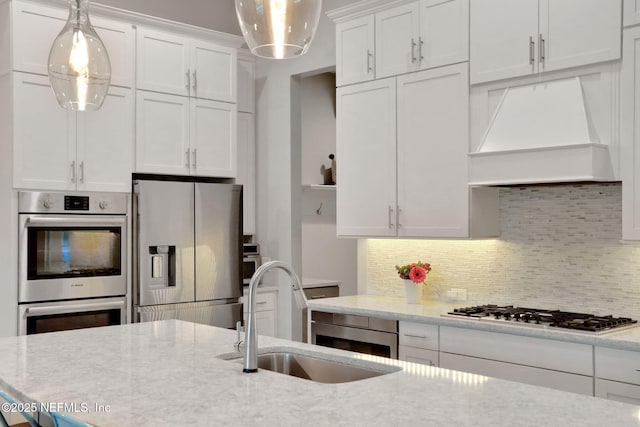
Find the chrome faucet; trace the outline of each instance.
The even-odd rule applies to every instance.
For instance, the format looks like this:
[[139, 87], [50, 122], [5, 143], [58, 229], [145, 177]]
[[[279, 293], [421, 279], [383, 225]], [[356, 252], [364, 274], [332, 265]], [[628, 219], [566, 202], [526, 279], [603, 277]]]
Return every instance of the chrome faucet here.
[[290, 266], [280, 261], [270, 261], [260, 266], [253, 275], [250, 281], [248, 293], [249, 294], [248, 303], [249, 307], [245, 337], [246, 341], [244, 351], [244, 365], [243, 372], [249, 373], [258, 371], [257, 360], [257, 339], [255, 321], [255, 297], [256, 289], [262, 278], [265, 273], [274, 268], [279, 268], [285, 271], [291, 278], [293, 291], [298, 308], [307, 309], [307, 303], [299, 278]]

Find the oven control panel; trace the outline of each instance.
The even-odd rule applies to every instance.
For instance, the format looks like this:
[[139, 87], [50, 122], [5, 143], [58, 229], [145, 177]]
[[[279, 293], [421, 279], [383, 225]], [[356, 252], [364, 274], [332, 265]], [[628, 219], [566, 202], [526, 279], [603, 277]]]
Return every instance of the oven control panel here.
[[58, 213], [81, 214], [101, 214], [120, 215], [128, 213], [128, 206], [129, 194], [125, 193], [109, 193], [103, 192], [81, 193], [44, 192], [30, 191], [22, 191], [18, 193], [18, 199], [19, 213]]

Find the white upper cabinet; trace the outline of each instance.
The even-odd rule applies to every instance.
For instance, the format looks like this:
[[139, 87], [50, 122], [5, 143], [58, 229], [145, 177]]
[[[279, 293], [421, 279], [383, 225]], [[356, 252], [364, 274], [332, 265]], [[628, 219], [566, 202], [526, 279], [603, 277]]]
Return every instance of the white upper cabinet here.
[[455, 63], [468, 61], [468, 34], [469, 0], [422, 0], [390, 8], [385, 7], [370, 14], [352, 19], [345, 18], [336, 24], [337, 55], [336, 62], [337, 75], [336, 80], [339, 86], [383, 78]]
[[523, 0], [516, 2], [509, 0], [485, 0], [471, 2], [470, 21], [470, 79], [472, 84], [577, 66], [621, 58], [621, 47], [622, 6], [620, 0]]
[[375, 47], [374, 16], [370, 15], [338, 24], [336, 26], [336, 39], [337, 43], [336, 58], [336, 82], [337, 86], [342, 86], [355, 83], [373, 80], [375, 76]]
[[139, 90], [137, 94], [136, 113], [137, 126], [136, 131], [136, 172], [226, 177], [236, 177], [236, 105], [228, 103]]
[[623, 23], [625, 27], [630, 26], [636, 25], [640, 24], [640, 2], [637, 0], [624, 0], [623, 7], [624, 14], [623, 15]]
[[[450, 66], [339, 88], [337, 92], [337, 153], [341, 166], [340, 180], [337, 189], [337, 234], [343, 236], [380, 236], [455, 238], [496, 236], [497, 230], [497, 189], [489, 189], [472, 195], [467, 183], [468, 123], [469, 119], [468, 98], [468, 64], [457, 64]], [[473, 218], [474, 209], [484, 208], [485, 217]]]
[[77, 113], [60, 108], [51, 89], [48, 77], [15, 72], [13, 90], [13, 139], [14, 155], [13, 184], [14, 188], [54, 190], [107, 191], [130, 191], [133, 159], [134, 116], [132, 90], [123, 88], [111, 87], [101, 110]]
[[236, 90], [236, 67], [237, 55], [235, 49], [210, 43], [171, 33], [147, 28], [138, 28], [137, 35], [137, 88], [145, 90], [235, 103], [237, 95]]
[[337, 157], [340, 161], [340, 173], [339, 184], [336, 188], [337, 206], [337, 235], [342, 236], [396, 236], [396, 204], [396, 85], [395, 78], [389, 78], [338, 88], [337, 93]]
[[[13, 70], [44, 75], [48, 74], [48, 57], [52, 42], [65, 25], [68, 13], [67, 9], [51, 7], [33, 3], [14, 1], [12, 12], [13, 27], [12, 38]], [[104, 43], [110, 59], [112, 72], [111, 84], [116, 86], [133, 87], [134, 55], [134, 33], [131, 25], [110, 19], [92, 16], [91, 21], [98, 34]]]
[[380, 12], [375, 15], [376, 53], [376, 78], [382, 78], [412, 71], [418, 69], [422, 56], [423, 43], [420, 39], [419, 30], [419, 8], [418, 3], [412, 3]]

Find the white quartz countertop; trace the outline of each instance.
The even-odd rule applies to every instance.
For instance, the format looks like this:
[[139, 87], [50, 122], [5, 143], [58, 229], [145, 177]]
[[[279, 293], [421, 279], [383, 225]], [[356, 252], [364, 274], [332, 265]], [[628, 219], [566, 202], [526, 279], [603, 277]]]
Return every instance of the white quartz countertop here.
[[[530, 426], [640, 426], [640, 408], [632, 405], [427, 366], [378, 358], [378, 362], [403, 367], [401, 371], [369, 379], [341, 384], [321, 384], [263, 370], [253, 374], [243, 374], [240, 363], [222, 360], [215, 356], [230, 352], [236, 335], [234, 331], [176, 320], [153, 322], [6, 338], [0, 339], [0, 386], [27, 402], [50, 402], [76, 406], [79, 410], [70, 414], [98, 426], [185, 426], [189, 425], [250, 426], [367, 426], [423, 425], [428, 426], [486, 426], [507, 425]], [[369, 356], [260, 336], [260, 349], [271, 347], [295, 347], [302, 351], [320, 351], [328, 357], [346, 356], [353, 364], [372, 363]], [[96, 412], [97, 407], [109, 409]]]
[[542, 338], [553, 339], [601, 346], [636, 351], [640, 351], [640, 327], [637, 326], [629, 329], [597, 335], [589, 332], [575, 332], [568, 330], [531, 326], [520, 324], [504, 323], [474, 319], [454, 318], [441, 316], [457, 307], [473, 305], [464, 303], [448, 303], [426, 300], [419, 304], [407, 304], [406, 298], [374, 295], [358, 295], [314, 300], [307, 302], [311, 310], [360, 315], [389, 319], [427, 323], [505, 333]]

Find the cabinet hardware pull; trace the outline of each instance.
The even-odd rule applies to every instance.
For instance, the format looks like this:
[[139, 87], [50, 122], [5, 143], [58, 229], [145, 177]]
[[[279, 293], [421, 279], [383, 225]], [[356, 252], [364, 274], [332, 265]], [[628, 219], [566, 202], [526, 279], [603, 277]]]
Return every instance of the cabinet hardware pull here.
[[190, 161], [190, 150], [186, 150], [185, 154], [186, 156], [186, 161], [185, 165], [187, 169], [189, 169], [191, 168]]
[[399, 206], [397, 206], [396, 213], [396, 220], [397, 228], [401, 228], [400, 218], [400, 214], [402, 211]]
[[327, 296], [325, 295], [315, 295], [317, 296], [312, 296], [311, 299], [319, 299], [324, 298]]
[[71, 182], [74, 183], [76, 182], [76, 178], [75, 163], [76, 163], [75, 160], [71, 162], [71, 169], [72, 173]]
[[394, 211], [391, 205], [389, 205], [388, 208], [388, 225], [389, 229], [393, 229], [394, 227], [394, 225], [392, 221], [392, 216]]
[[80, 176], [79, 181], [80, 183], [84, 183], [84, 161], [81, 161], [79, 165], [80, 171]]
[[196, 166], [197, 150], [197, 149], [193, 149], [192, 152], [193, 158], [192, 165], [195, 170]]
[[190, 88], [190, 71], [188, 68], [185, 74], [186, 76], [186, 84], [185, 86], [187, 90], [188, 92]]
[[424, 42], [420, 36], [419, 38], [419, 60], [421, 63], [424, 59], [423, 53], [422, 52], [422, 48], [424, 44]]
[[409, 334], [404, 334], [404, 336], [414, 338], [426, 339], [428, 337], [426, 336], [415, 335]]
[[416, 44], [415, 40], [412, 37], [411, 42], [411, 62], [414, 63], [417, 61], [415, 54], [415, 50]]
[[530, 65], [534, 66], [535, 60], [534, 55], [535, 43], [532, 36], [530, 36], [529, 39], [529, 59]]
[[542, 34], [539, 34], [539, 63], [544, 63], [545, 59], [545, 39], [544, 39]]
[[262, 305], [268, 303], [265, 301], [258, 301], [257, 300], [256, 305]]
[[371, 66], [371, 60], [373, 56], [373, 55], [369, 49], [367, 49], [367, 73], [373, 72], [373, 68]]
[[193, 86], [194, 94], [197, 94], [197, 70], [194, 70], [192, 74], [193, 78]]

